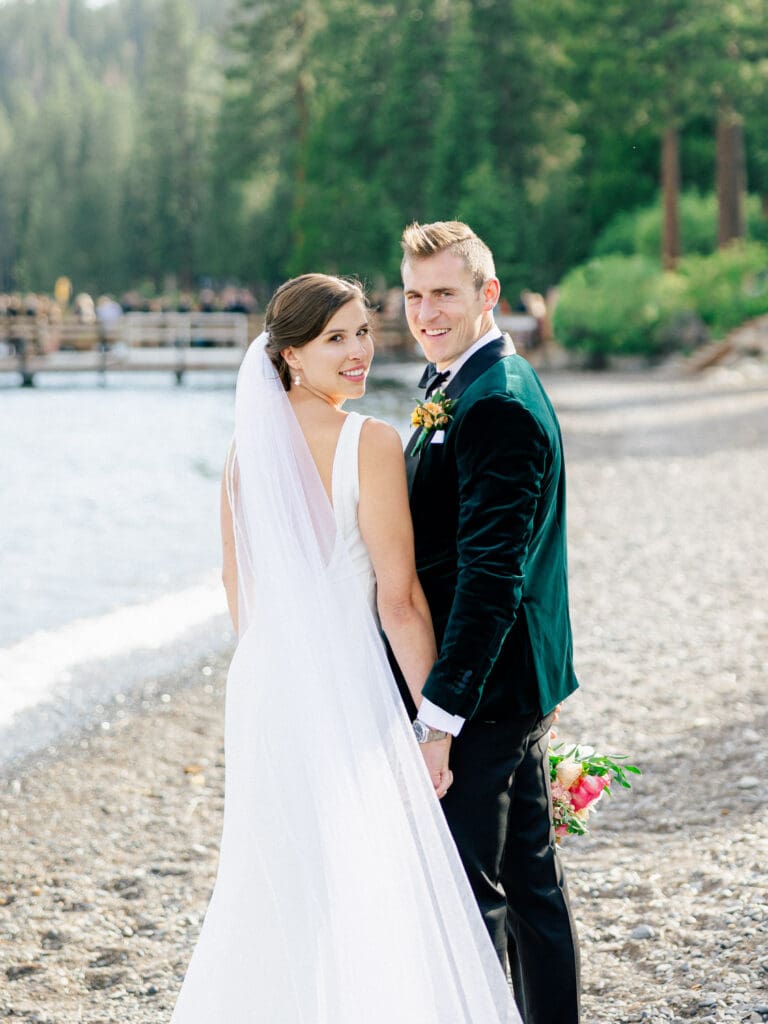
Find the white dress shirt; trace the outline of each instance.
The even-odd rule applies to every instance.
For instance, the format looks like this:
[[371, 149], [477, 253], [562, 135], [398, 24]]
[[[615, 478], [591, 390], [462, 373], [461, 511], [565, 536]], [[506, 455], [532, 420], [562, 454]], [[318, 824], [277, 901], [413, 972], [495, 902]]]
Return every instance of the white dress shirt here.
[[503, 336], [503, 333], [493, 321], [490, 329], [485, 333], [441, 372], [447, 372], [449, 376], [446, 381], [446, 384], [450, 382], [472, 355], [491, 341]]
[[[454, 736], [459, 734], [465, 721], [463, 717], [449, 713], [424, 697], [418, 711], [418, 719], [430, 728], [446, 731]], [[502, 332], [493, 321], [491, 329], [484, 334], [445, 369], [449, 374], [447, 384], [451, 381], [471, 356], [490, 342], [502, 336]], [[507, 342], [510, 351], [515, 352], [511, 340]]]

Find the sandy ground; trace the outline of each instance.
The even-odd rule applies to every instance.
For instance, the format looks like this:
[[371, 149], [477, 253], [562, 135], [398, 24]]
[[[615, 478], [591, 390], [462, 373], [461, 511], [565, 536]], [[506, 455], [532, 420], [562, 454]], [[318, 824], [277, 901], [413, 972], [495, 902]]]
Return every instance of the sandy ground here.
[[[569, 470], [569, 522], [573, 617], [581, 690], [563, 710], [561, 737], [628, 754], [645, 772], [632, 791], [602, 802], [589, 837], [567, 841], [562, 848], [582, 940], [585, 1023], [768, 1021], [768, 816], [765, 797], [768, 754], [768, 369], [746, 361], [693, 379], [662, 374], [598, 376], [554, 373], [545, 380], [562, 416]], [[52, 754], [17, 767], [0, 780], [0, 1022], [167, 1022], [214, 883], [223, 798], [222, 704], [226, 659], [211, 655], [191, 677], [147, 680], [143, 690], [103, 710], [101, 720]]]

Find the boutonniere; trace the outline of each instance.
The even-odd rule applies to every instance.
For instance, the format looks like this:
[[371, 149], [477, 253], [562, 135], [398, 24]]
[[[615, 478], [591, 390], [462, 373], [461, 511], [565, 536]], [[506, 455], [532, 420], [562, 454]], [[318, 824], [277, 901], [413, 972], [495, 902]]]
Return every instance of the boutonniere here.
[[450, 422], [455, 401], [451, 399], [441, 390], [437, 390], [427, 401], [417, 405], [412, 414], [411, 419], [412, 426], [421, 428], [421, 432], [411, 454], [413, 456], [417, 455], [425, 445], [430, 437], [436, 430], [445, 428]]

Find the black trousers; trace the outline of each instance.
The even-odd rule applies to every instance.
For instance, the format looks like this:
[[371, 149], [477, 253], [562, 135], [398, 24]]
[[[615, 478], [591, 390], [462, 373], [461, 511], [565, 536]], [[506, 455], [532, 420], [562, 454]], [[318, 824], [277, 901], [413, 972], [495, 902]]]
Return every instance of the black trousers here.
[[451, 746], [451, 761], [455, 781], [441, 803], [472, 887], [503, 966], [508, 956], [515, 996], [524, 1024], [577, 1024], [579, 1017], [579, 951], [562, 869], [557, 856], [550, 809], [550, 787], [547, 751], [551, 718], [530, 713], [495, 723], [469, 720]]

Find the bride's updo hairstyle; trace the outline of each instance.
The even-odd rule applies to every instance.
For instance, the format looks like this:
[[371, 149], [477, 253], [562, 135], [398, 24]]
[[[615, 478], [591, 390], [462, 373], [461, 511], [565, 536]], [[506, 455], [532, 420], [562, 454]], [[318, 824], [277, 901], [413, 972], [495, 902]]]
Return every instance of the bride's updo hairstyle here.
[[280, 377], [286, 392], [291, 389], [291, 371], [282, 354], [287, 347], [300, 348], [319, 336], [335, 312], [352, 300], [359, 299], [366, 305], [366, 299], [361, 285], [355, 281], [317, 273], [312, 273], [299, 276], [286, 282], [276, 290], [267, 307], [265, 318], [265, 329], [268, 333], [267, 352]]

